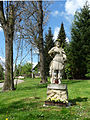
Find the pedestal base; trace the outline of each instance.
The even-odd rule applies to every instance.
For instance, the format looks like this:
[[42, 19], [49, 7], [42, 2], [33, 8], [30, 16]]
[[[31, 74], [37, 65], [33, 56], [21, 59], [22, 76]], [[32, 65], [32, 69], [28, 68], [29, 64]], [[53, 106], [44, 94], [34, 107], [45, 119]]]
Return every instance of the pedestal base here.
[[61, 106], [67, 106], [68, 102], [68, 97], [67, 86], [64, 84], [49, 84], [47, 88], [47, 100], [45, 101], [45, 105], [53, 105], [56, 106], [54, 105]]
[[45, 101], [45, 105], [48, 106], [66, 106], [64, 107], [68, 106], [68, 103], [59, 102], [51, 101]]

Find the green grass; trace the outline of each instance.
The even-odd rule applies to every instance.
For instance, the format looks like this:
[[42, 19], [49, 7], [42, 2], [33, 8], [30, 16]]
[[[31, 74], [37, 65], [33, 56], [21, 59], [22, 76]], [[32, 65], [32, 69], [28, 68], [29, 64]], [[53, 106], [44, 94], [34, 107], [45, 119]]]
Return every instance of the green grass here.
[[27, 78], [26, 80], [25, 78], [25, 82], [18, 84], [17, 89], [16, 91], [11, 91], [3, 93], [0, 93], [0, 120], [5, 120], [8, 116], [8, 120], [90, 120], [90, 80], [71, 80], [69, 81], [65, 80], [61, 81], [68, 86], [69, 101], [73, 103], [75, 105], [68, 107], [54, 107], [56, 106], [50, 107], [43, 107], [44, 101], [46, 100], [47, 84], [39, 84], [40, 80], [38, 79], [31, 79]]
[[0, 80], [0, 83], [4, 82], [4, 80]]

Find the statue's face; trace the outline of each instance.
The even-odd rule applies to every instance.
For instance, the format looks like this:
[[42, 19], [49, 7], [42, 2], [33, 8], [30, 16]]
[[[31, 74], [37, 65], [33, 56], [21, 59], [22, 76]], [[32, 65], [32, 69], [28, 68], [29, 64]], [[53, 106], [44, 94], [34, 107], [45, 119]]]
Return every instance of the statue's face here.
[[60, 47], [60, 44], [57, 40], [55, 44], [57, 47]]

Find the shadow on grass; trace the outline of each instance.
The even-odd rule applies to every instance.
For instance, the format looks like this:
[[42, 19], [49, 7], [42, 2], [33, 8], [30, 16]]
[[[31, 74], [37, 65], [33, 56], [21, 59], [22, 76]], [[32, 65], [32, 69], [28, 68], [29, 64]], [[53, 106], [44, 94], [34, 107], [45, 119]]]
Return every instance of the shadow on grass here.
[[86, 102], [88, 98], [86, 97], [82, 98], [80, 97], [75, 98], [77, 99], [72, 99], [68, 101], [73, 105], [76, 105], [76, 102]]
[[38, 88], [47, 88], [48, 84], [49, 83], [44, 83], [46, 84], [39, 84], [35, 87]]
[[[39, 101], [32, 101], [32, 98], [31, 100], [29, 99], [30, 100], [25, 99], [27, 100], [23, 99], [22, 100], [14, 102], [10, 104], [8, 105], [10, 106], [6, 106], [4, 105], [0, 106], [0, 114], [2, 114], [15, 113], [21, 111], [31, 111], [29, 110], [34, 109], [38, 107], [38, 105], [39, 107], [42, 101], [41, 102]], [[36, 98], [35, 97], [35, 99], [36, 99]]]
[[47, 88], [48, 83], [44, 83], [46, 84], [37, 84], [30, 86], [26, 86], [19, 88], [16, 89], [18, 90], [31, 90], [36, 89]]
[[[31, 90], [36, 89], [47, 88], [48, 84], [52, 84], [49, 82], [48, 83], [40, 84], [40, 83], [26, 86], [20, 87], [16, 89], [18, 90]], [[63, 85], [64, 84], [68, 84], [66, 85], [71, 84], [81, 82], [83, 82], [83, 80], [62, 80]]]
[[62, 83], [65, 84], [71, 84], [80, 82], [84, 82], [84, 80], [62, 80]]

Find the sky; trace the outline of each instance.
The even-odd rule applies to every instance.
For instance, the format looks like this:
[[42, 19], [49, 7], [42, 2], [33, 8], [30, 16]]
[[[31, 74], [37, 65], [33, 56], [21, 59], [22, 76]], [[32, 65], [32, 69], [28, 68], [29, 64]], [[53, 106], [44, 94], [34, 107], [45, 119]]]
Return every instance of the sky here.
[[[71, 35], [70, 31], [71, 31], [72, 24], [74, 17], [75, 12], [79, 10], [81, 9], [79, 8], [82, 8], [86, 1], [87, 0], [57, 0], [55, 1], [53, 0], [52, 4], [49, 7], [50, 12], [49, 15], [48, 21], [44, 29], [44, 34], [47, 33], [49, 27], [51, 27], [52, 32], [54, 36], [55, 37], [53, 37], [55, 41], [57, 38], [58, 33], [60, 29], [61, 23], [63, 22], [66, 35], [66, 40], [68, 43], [71, 39]], [[0, 28], [0, 63], [2, 63], [2, 65], [5, 61], [5, 40], [3, 31], [1, 27]], [[38, 57], [35, 53], [33, 56], [33, 61], [34, 67], [37, 63], [38, 61]], [[30, 57], [30, 53], [27, 58], [26, 58], [24, 62], [27, 62], [31, 60]], [[90, 4], [90, 0], [88, 0], [89, 6]], [[14, 52], [14, 59], [16, 55], [15, 54]], [[14, 50], [15, 52], [15, 47]]]

